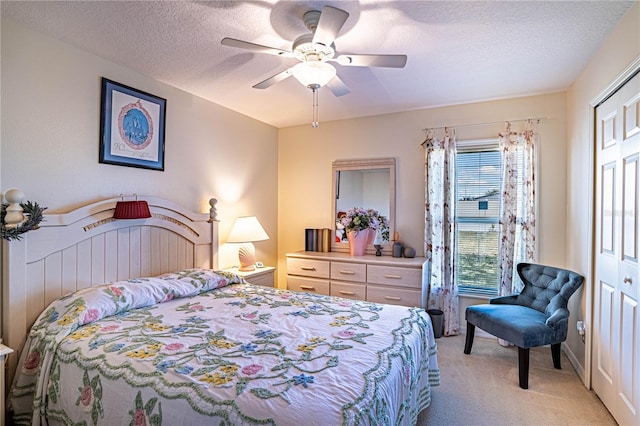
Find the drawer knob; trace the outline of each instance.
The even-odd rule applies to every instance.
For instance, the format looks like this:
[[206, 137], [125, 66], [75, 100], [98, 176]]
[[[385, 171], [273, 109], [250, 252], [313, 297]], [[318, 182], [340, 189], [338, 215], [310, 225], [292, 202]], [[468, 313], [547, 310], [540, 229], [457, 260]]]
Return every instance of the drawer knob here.
[[355, 295], [355, 293], [350, 291], [341, 291], [343, 290], [339, 291], [340, 294], [347, 295]]
[[353, 275], [356, 273], [353, 271], [344, 271], [343, 270], [339, 271], [340, 274], [349, 275]]
[[301, 267], [302, 270], [307, 271], [314, 271], [316, 270], [315, 267], [303, 267], [305, 266]]
[[402, 276], [400, 275], [384, 274], [385, 278], [396, 279], [402, 279]]
[[311, 286], [301, 286], [299, 287], [303, 290], [316, 290], [315, 287]]
[[399, 301], [402, 299], [400, 297], [390, 296], [384, 296], [384, 299], [388, 300]]

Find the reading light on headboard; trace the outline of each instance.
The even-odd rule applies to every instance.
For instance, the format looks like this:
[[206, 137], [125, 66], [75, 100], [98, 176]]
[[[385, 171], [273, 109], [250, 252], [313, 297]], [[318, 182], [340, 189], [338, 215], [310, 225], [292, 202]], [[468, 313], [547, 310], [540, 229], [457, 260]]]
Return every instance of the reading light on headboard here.
[[115, 219], [133, 219], [150, 218], [151, 216], [150, 210], [147, 201], [139, 201], [137, 198], [137, 194], [133, 194], [135, 197], [135, 201], [124, 201], [124, 195], [121, 194], [122, 200], [117, 202], [116, 205], [113, 217]]

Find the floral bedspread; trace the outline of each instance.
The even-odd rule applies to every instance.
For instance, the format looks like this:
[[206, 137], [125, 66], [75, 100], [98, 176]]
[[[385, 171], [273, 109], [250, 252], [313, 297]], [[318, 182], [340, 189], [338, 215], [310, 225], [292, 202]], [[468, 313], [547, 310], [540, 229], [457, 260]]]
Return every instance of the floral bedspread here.
[[16, 424], [156, 425], [245, 424], [311, 425], [368, 424], [415, 424], [418, 413], [430, 403], [430, 386], [439, 384], [436, 347], [428, 315], [421, 309], [371, 303], [251, 285], [233, 274], [195, 269], [154, 277], [118, 282], [76, 292], [52, 303], [37, 319], [25, 345], [9, 400]]

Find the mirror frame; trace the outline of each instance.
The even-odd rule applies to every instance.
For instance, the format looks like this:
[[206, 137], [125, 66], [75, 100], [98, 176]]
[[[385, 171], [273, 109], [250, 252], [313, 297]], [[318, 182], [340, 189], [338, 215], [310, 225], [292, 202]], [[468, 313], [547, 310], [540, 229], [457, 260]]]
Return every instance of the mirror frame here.
[[[382, 255], [391, 255], [392, 249], [392, 242], [395, 232], [395, 222], [396, 200], [395, 187], [396, 161], [394, 157], [387, 158], [361, 159], [355, 159], [335, 160], [332, 164], [332, 186], [331, 217], [333, 218], [331, 250], [337, 252], [349, 252], [349, 247], [347, 243], [336, 243], [335, 227], [336, 217], [336, 197], [338, 180], [337, 179], [338, 172], [351, 170], [388, 169], [389, 173], [389, 231], [390, 240], [383, 245]], [[376, 251], [372, 244], [368, 244], [365, 254], [375, 254]]]

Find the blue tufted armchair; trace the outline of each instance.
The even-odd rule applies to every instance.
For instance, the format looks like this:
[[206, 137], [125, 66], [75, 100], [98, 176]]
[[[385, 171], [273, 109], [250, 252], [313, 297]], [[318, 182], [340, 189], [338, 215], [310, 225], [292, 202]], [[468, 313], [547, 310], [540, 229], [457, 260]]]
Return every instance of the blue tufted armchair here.
[[465, 313], [467, 324], [464, 354], [470, 354], [476, 326], [499, 338], [518, 346], [519, 384], [522, 389], [528, 389], [529, 349], [536, 346], [550, 345], [554, 367], [560, 369], [561, 344], [567, 337], [569, 312], [567, 308], [568, 298], [582, 285], [583, 277], [573, 272], [549, 266], [525, 263], [519, 263], [516, 269], [524, 285], [522, 293], [490, 299], [489, 304], [476, 305], [467, 307]]

